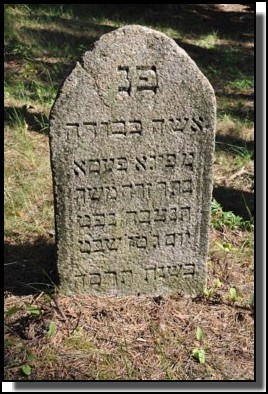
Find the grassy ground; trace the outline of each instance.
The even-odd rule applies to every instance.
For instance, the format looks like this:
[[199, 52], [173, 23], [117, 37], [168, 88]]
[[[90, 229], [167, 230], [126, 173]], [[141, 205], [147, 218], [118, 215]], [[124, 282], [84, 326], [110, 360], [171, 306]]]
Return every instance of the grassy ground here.
[[[169, 8], [165, 5], [67, 5], [33, 4], [29, 5], [5, 5], [5, 286], [5, 380], [77, 379], [96, 380], [139, 379], [158, 380], [254, 380], [254, 314], [253, 297], [254, 187], [253, 170], [254, 148], [253, 140], [254, 46], [254, 17], [251, 9], [243, 5], [186, 5]], [[68, 298], [54, 292], [58, 282], [55, 261], [53, 202], [48, 142], [48, 114], [59, 87], [79, 57], [103, 34], [128, 23], [138, 23], [163, 31], [187, 51], [211, 82], [216, 92], [218, 107], [218, 118], [214, 172], [214, 189], [208, 265], [208, 287], [202, 297], [194, 298], [178, 294], [168, 298], [136, 297], [78, 297]]]

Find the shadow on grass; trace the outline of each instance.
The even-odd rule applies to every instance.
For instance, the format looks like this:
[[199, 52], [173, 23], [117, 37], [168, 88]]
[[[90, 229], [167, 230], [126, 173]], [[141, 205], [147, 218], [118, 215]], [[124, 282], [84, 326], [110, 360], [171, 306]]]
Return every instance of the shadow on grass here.
[[232, 211], [236, 215], [242, 217], [242, 219], [246, 221], [250, 221], [254, 215], [254, 193], [247, 192], [240, 190], [235, 189], [222, 186], [215, 186], [213, 190], [213, 196], [216, 200], [222, 207], [224, 212]]
[[48, 28], [33, 28], [25, 27], [21, 29], [24, 36], [34, 41], [35, 48], [47, 48], [43, 51], [46, 56], [68, 57], [77, 60], [86, 50], [90, 50], [93, 48], [94, 44], [102, 35], [115, 29], [115, 27], [103, 24], [96, 24], [88, 22], [85, 25], [81, 26], [81, 20], [80, 22], [68, 20], [63, 20], [58, 17], [57, 25], [62, 28], [62, 31], [52, 30]]
[[25, 105], [21, 107], [10, 106], [4, 107], [4, 120], [6, 124], [13, 126], [18, 123], [18, 122], [22, 124], [26, 123], [30, 131], [34, 131], [48, 136], [48, 131], [49, 121], [47, 115], [43, 113], [39, 112], [35, 112], [33, 107]]
[[254, 99], [254, 94], [253, 92], [251, 93], [224, 93], [224, 96], [228, 99], [240, 100], [253, 101]]
[[231, 135], [230, 133], [224, 135], [220, 134], [216, 135], [216, 150], [219, 151], [229, 152], [234, 154], [239, 155], [239, 151], [240, 149], [242, 154], [244, 150], [246, 152], [251, 156], [252, 160], [254, 157], [254, 140], [248, 141], [235, 135]]
[[56, 262], [56, 247], [54, 243], [47, 238], [39, 237], [34, 240], [33, 242], [13, 243], [6, 241], [4, 247], [4, 290], [15, 295], [23, 295], [36, 294], [42, 291], [49, 292], [59, 285], [59, 280]]
[[197, 64], [201, 68], [203, 72], [207, 72], [209, 77], [216, 82], [225, 78], [225, 82], [229, 82], [246, 75], [253, 76], [254, 72], [254, 53], [253, 49], [245, 47], [238, 41], [234, 47], [235, 49], [235, 53], [231, 52], [232, 45], [228, 43], [222, 43], [213, 45], [211, 48], [202, 47], [192, 43], [186, 42], [182, 39], [176, 39], [177, 44], [182, 47]]
[[254, 93], [252, 87], [252, 93], [230, 93], [219, 91], [215, 91], [218, 99], [218, 111], [217, 111], [219, 118], [225, 115], [227, 115], [233, 119], [237, 119], [239, 121], [243, 123], [248, 122], [246, 123], [252, 122], [253, 124], [255, 119], [254, 102]]
[[197, 36], [204, 34], [208, 34], [213, 31], [217, 31], [229, 38], [238, 37], [247, 42], [249, 33], [253, 34], [254, 14], [254, 7], [245, 7], [243, 12], [239, 9], [226, 12], [225, 8], [218, 4], [119, 4], [54, 4], [30, 4], [29, 7], [33, 15], [38, 15], [38, 18], [51, 18], [51, 14], [55, 13], [58, 15], [66, 12], [74, 18], [82, 21], [84, 25], [90, 20], [102, 20], [107, 19], [117, 23], [134, 24], [132, 23], [149, 24], [156, 28], [159, 27], [177, 29], [185, 34], [191, 33]]
[[[38, 21], [37, 25], [22, 26], [18, 35], [10, 38], [10, 44], [9, 61], [20, 54], [28, 61], [29, 56], [37, 66], [38, 76], [45, 86], [49, 81], [53, 86], [57, 90], [69, 73], [77, 60], [81, 60], [81, 56], [86, 50], [90, 50], [95, 41], [103, 34], [115, 29], [120, 25], [137, 23], [159, 29], [173, 29], [178, 36], [177, 43], [186, 50], [212, 83], [218, 97], [225, 95], [226, 100], [234, 100], [238, 103], [235, 107], [228, 102], [224, 111], [243, 120], [247, 118], [253, 120], [253, 111], [242, 108], [237, 100], [242, 100], [246, 97], [227, 97], [224, 91], [228, 83], [252, 77], [254, 69], [254, 52], [252, 47], [247, 45], [248, 41], [253, 41], [254, 33], [254, 14], [251, 6], [245, 7], [243, 12], [239, 10], [239, 4], [236, 11], [225, 10], [224, 5], [212, 4], [186, 4], [180, 5], [170, 4], [38, 4], [27, 4], [29, 12], [27, 18]], [[217, 37], [225, 39], [220, 44], [210, 48], [205, 48], [188, 41], [201, 38], [214, 33]], [[30, 46], [25, 42], [32, 42]], [[31, 99], [35, 99], [30, 92]], [[27, 52], [29, 49], [32, 55]]]

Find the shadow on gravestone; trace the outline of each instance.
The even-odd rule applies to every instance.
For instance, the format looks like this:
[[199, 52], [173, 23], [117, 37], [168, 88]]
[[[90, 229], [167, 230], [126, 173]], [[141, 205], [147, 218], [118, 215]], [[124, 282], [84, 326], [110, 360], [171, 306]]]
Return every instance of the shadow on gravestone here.
[[62, 291], [66, 293], [111, 294], [168, 294], [180, 291], [192, 294], [203, 292], [206, 282], [206, 266], [212, 187], [212, 166], [215, 138], [216, 103], [213, 89], [191, 58], [174, 41], [163, 34], [148, 28], [133, 25], [124, 27], [102, 36], [92, 51], [85, 53], [82, 65], [78, 63], [61, 88], [50, 115], [50, 142], [55, 202], [57, 259]]

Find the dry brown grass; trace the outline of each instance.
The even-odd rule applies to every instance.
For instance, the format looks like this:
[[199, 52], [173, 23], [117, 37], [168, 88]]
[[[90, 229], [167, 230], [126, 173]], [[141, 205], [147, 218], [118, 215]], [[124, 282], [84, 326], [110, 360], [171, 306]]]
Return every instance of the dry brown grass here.
[[[36, 380], [191, 380], [250, 380], [254, 378], [253, 369], [253, 319], [251, 311], [228, 303], [224, 304], [219, 300], [194, 299], [179, 295], [163, 299], [158, 302], [151, 298], [139, 298], [131, 297], [115, 298], [77, 297], [69, 298], [61, 296], [57, 300], [65, 319], [60, 315], [54, 303], [45, 302], [41, 299], [36, 303], [42, 311], [42, 318], [35, 318], [24, 312], [7, 320], [8, 333], [5, 337], [15, 344], [6, 348], [5, 379], [12, 380], [22, 379], [21, 366], [28, 363], [26, 354], [33, 353], [35, 359], [29, 363], [33, 366], [31, 379]], [[196, 326], [201, 326], [205, 334], [204, 345], [206, 353], [206, 363], [202, 366], [194, 360], [191, 354], [194, 347], [198, 346], [195, 336]], [[22, 303], [27, 304], [32, 301], [31, 297], [18, 300], [7, 296], [6, 306]], [[47, 335], [48, 325], [52, 319], [56, 325], [56, 332], [50, 339]]]
[[[248, 301], [253, 288], [252, 256], [243, 261], [235, 248], [225, 255], [217, 246], [220, 234], [214, 230], [211, 234], [211, 246], [208, 288], [212, 290], [210, 295], [196, 298], [179, 294], [169, 297], [108, 297], [47, 295], [43, 293], [35, 296], [16, 296], [7, 293], [5, 299], [5, 312], [16, 306], [21, 309], [10, 316], [6, 315], [5, 380], [23, 380], [28, 378], [20, 371], [23, 365], [28, 364], [32, 366], [31, 380], [254, 380], [254, 312]], [[205, 349], [206, 361], [204, 365], [199, 364], [192, 356], [192, 349], [200, 346]], [[232, 285], [236, 287], [239, 298], [237, 302], [231, 302], [228, 298], [229, 290]], [[222, 237], [226, 239], [232, 238], [241, 247], [242, 238], [228, 230]], [[26, 308], [35, 304], [42, 313], [39, 317], [32, 316]], [[201, 344], [197, 341], [195, 335], [197, 326], [202, 328], [205, 336]], [[57, 328], [52, 336], [48, 336], [49, 325], [52, 320]], [[223, 285], [218, 289], [215, 281], [219, 277]]]

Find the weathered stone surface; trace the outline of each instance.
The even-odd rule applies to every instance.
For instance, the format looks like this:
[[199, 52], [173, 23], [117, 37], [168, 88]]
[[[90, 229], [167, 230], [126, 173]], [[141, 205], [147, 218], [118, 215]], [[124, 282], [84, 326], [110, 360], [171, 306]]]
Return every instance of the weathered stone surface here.
[[212, 87], [193, 61], [174, 41], [163, 34], [144, 27], [134, 25], [124, 27], [103, 36], [96, 44], [92, 52], [85, 52], [82, 66], [79, 62], [63, 84], [51, 113], [50, 131], [51, 159], [54, 183], [58, 264], [62, 290], [67, 293], [112, 294], [166, 294], [181, 291], [194, 294], [202, 291], [206, 283], [206, 265], [212, 185], [212, 162], [213, 158], [216, 104]]

